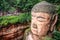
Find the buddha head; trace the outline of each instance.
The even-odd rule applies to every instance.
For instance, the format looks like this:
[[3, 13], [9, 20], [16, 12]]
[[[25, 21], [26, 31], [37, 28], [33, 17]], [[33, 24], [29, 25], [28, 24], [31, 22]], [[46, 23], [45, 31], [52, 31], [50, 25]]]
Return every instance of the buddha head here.
[[52, 32], [56, 23], [57, 19], [57, 16], [55, 8], [57, 8], [55, 6], [45, 1], [41, 1], [43, 2], [38, 3], [35, 5], [33, 7], [31, 11], [31, 16], [32, 16], [31, 20], [32, 18], [31, 23], [31, 32], [35, 35], [43, 36], [47, 35], [47, 34], [49, 31]]

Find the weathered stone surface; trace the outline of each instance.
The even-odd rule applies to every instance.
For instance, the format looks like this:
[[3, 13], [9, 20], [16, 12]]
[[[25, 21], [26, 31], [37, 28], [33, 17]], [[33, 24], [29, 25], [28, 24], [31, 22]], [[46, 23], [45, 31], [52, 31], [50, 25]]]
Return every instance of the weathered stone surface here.
[[0, 32], [0, 40], [22, 40], [23, 38], [25, 29], [28, 28], [27, 25], [22, 25], [19, 24], [15, 25], [11, 25], [7, 27], [1, 29]]

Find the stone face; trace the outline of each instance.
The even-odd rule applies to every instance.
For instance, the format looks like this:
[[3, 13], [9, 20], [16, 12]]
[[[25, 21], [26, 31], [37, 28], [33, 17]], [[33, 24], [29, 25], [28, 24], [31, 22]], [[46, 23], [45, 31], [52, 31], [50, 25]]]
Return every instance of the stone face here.
[[[31, 23], [32, 27], [31, 25], [31, 30], [33, 33], [34, 34], [42, 36], [46, 35], [48, 30], [49, 30], [50, 24], [50, 15], [46, 14], [48, 13], [38, 12], [40, 13], [32, 13], [33, 17], [32, 15], [32, 25]], [[34, 24], [36, 25], [33, 25]]]
[[[55, 12], [55, 6], [47, 2], [43, 1], [44, 2], [38, 3], [32, 8], [31, 14], [32, 16], [31, 25], [31, 29], [33, 40], [44, 40], [41, 38], [47, 36], [45, 35], [50, 35], [51, 34], [52, 36], [52, 32], [54, 28], [55, 24], [57, 20], [57, 16]], [[52, 18], [53, 18], [53, 19], [52, 20]], [[51, 29], [52, 29], [52, 30], [51, 31]], [[30, 38], [29, 37], [29, 39], [30, 39]]]

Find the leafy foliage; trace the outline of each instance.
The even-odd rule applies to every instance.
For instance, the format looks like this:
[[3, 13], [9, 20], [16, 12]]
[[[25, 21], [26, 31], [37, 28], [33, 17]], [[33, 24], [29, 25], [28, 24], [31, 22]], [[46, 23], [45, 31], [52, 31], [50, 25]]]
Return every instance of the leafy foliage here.
[[57, 3], [57, 5], [60, 4], [60, 1], [58, 0], [44, 0], [47, 1], [56, 5]]
[[6, 11], [10, 8], [10, 4], [9, 6], [8, 2], [5, 1], [7, 0], [0, 0], [0, 10], [5, 11]]
[[54, 33], [54, 37], [52, 37], [56, 40], [60, 40], [60, 32], [55, 30]]
[[34, 4], [38, 3], [39, 2], [41, 1], [39, 0], [0, 0], [0, 5], [1, 3], [0, 8], [0, 10], [4, 11], [8, 11], [8, 10], [12, 8], [10, 7], [14, 7], [16, 10], [17, 8], [23, 11], [30, 11]]
[[29, 22], [31, 18], [31, 14], [29, 13], [23, 13], [18, 16], [6, 16], [0, 17], [0, 25], [3, 26], [1, 25], [6, 25], [10, 23], [13, 24], [18, 23], [22, 23]]

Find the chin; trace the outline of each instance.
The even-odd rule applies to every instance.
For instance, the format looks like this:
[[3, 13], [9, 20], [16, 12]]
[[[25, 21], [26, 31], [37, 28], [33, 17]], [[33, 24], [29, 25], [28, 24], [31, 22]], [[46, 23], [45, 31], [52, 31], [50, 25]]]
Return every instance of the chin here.
[[40, 36], [46, 36], [46, 34], [44, 33], [40, 34], [38, 35]]

